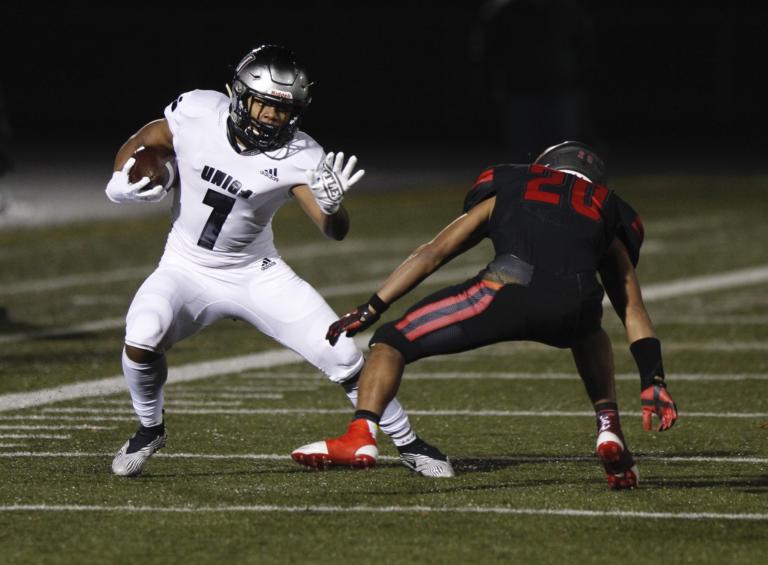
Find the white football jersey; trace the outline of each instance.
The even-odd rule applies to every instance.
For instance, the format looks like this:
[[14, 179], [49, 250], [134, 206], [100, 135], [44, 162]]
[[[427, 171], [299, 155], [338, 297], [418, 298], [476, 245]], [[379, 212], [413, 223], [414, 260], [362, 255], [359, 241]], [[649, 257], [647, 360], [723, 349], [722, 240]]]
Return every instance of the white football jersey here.
[[305, 170], [318, 168], [325, 156], [323, 149], [308, 135], [300, 131], [284, 147], [271, 152], [246, 155], [237, 153], [228, 142], [226, 125], [229, 109], [229, 98], [221, 92], [196, 90], [183, 94], [166, 108], [164, 114], [172, 133], [178, 168], [180, 183], [174, 194], [172, 227], [166, 246], [202, 266], [213, 267], [243, 266], [265, 257], [274, 257], [278, 255], [273, 242], [272, 219], [276, 211], [291, 198], [291, 188], [306, 183]]

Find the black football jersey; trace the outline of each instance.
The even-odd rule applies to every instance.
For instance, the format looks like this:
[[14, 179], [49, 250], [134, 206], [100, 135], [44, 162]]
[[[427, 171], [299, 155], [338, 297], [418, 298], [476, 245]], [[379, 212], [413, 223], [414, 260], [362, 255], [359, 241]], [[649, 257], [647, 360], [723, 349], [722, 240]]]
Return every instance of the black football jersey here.
[[626, 246], [633, 264], [637, 264], [644, 234], [642, 222], [636, 212], [613, 191], [604, 186], [591, 183], [574, 175], [536, 164], [526, 165], [498, 165], [485, 170], [479, 177], [465, 199], [464, 212], [486, 199], [495, 196], [497, 201], [489, 223], [489, 235], [497, 254], [513, 254], [531, 264], [539, 271], [560, 275], [597, 270], [600, 261], [614, 237], [620, 237]]

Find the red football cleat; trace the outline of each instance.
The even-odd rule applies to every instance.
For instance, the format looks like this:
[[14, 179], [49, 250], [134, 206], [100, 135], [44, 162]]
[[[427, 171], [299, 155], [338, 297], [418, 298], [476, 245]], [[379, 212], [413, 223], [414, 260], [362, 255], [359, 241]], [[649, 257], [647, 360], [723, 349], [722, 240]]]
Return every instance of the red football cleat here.
[[324, 471], [332, 466], [347, 466], [360, 469], [366, 469], [375, 466], [378, 454], [377, 443], [370, 431], [368, 421], [364, 419], [356, 419], [351, 422], [346, 433], [340, 437], [312, 443], [299, 448], [290, 453], [293, 460], [308, 467]]
[[618, 412], [609, 410], [599, 412], [597, 420], [598, 430], [596, 445], [596, 454], [603, 464], [610, 489], [631, 489], [637, 487], [639, 479], [639, 472], [630, 451], [626, 445], [620, 426]]

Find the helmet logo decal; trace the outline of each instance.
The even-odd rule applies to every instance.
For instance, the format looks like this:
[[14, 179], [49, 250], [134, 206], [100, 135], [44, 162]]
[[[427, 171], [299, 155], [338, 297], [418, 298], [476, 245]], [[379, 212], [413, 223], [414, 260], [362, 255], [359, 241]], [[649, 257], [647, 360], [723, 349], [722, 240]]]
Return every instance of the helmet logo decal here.
[[274, 89], [270, 89], [267, 94], [277, 97], [292, 100], [293, 96], [291, 92], [282, 91]]

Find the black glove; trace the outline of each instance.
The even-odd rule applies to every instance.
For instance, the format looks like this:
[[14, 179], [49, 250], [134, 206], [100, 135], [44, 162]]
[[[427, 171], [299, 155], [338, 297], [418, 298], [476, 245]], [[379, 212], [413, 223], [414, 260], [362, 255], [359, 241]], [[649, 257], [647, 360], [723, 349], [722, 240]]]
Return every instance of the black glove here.
[[347, 337], [352, 337], [368, 328], [379, 320], [380, 316], [390, 306], [379, 298], [377, 294], [374, 294], [369, 301], [364, 304], [358, 306], [352, 311], [348, 313], [329, 326], [326, 336], [326, 338], [333, 347], [336, 344], [341, 334], [346, 333]]

